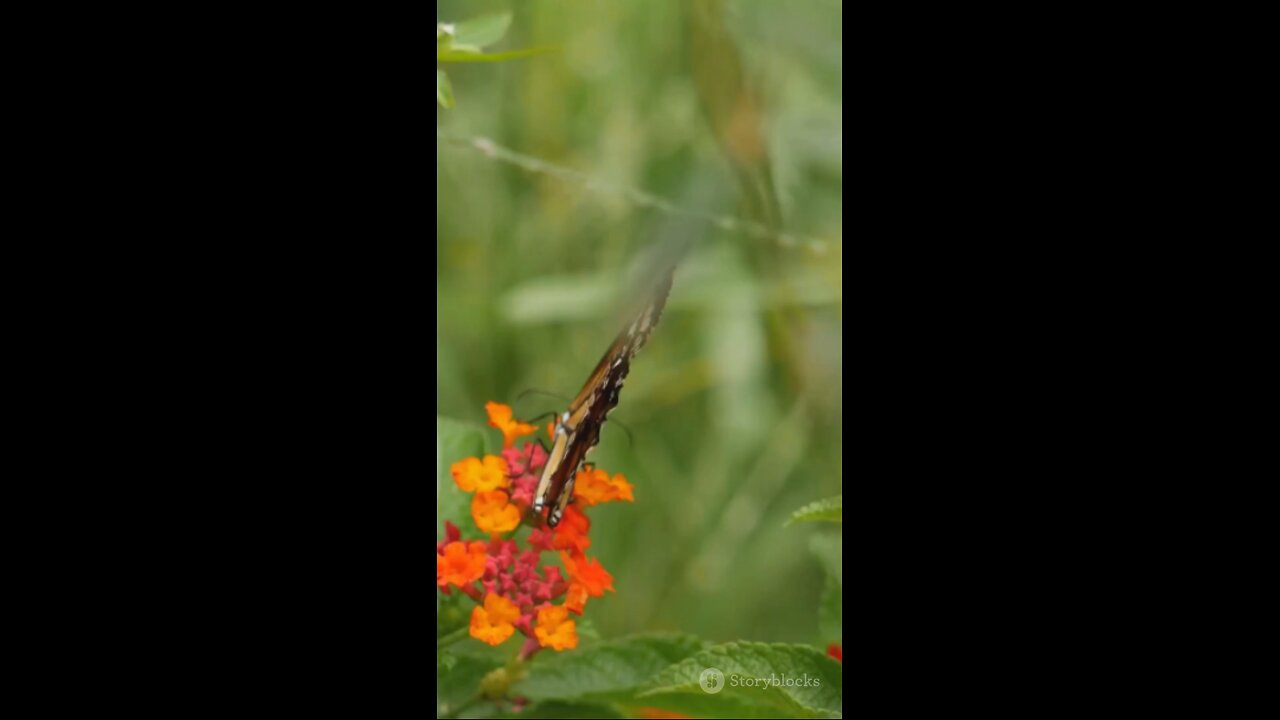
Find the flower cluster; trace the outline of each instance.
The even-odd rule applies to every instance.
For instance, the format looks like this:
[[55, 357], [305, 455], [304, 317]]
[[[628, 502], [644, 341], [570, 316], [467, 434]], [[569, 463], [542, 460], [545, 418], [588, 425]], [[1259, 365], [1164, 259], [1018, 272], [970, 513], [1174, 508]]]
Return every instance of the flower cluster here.
[[[516, 439], [536, 432], [535, 426], [514, 419], [510, 406], [488, 402], [489, 424], [502, 432], [505, 446], [501, 454], [460, 460], [450, 467], [454, 482], [463, 492], [472, 493], [471, 517], [477, 529], [488, 536], [487, 540], [464, 540], [458, 525], [446, 520], [446, 538], [437, 542], [437, 587], [447, 595], [455, 587], [477, 602], [470, 620], [470, 636], [493, 646], [503, 643], [518, 630], [525, 636], [529, 653], [545, 647], [558, 651], [577, 647], [576, 623], [569, 614], [581, 616], [588, 599], [614, 591], [613, 579], [597, 558], [588, 557], [590, 522], [584, 509], [612, 501], [634, 502], [632, 485], [620, 474], [612, 476], [596, 467], [579, 470], [574, 481], [574, 502], [568, 506], [558, 526], [551, 530], [531, 509], [539, 476], [548, 458], [545, 449], [533, 440], [516, 447]], [[531, 527], [522, 550], [513, 533], [522, 523]], [[543, 552], [553, 552], [563, 567], [541, 564]]]

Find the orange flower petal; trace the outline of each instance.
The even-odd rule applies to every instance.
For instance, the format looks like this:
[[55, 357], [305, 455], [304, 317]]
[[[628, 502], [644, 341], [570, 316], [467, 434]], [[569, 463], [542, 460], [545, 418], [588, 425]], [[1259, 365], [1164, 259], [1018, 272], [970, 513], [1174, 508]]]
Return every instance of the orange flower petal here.
[[504, 434], [504, 448], [512, 447], [516, 438], [536, 432], [536, 426], [514, 420], [511, 406], [494, 402], [488, 402], [485, 407], [489, 418], [489, 425], [498, 429]]
[[581, 554], [574, 555], [561, 551], [560, 556], [571, 579], [583, 585], [591, 597], [601, 597], [606, 590], [614, 592], [612, 575], [605, 570], [597, 559], [591, 559]]
[[481, 461], [478, 458], [470, 457], [454, 463], [451, 466], [451, 474], [457, 486], [465, 492], [473, 492], [475, 489], [476, 477], [482, 465]]
[[469, 544], [461, 541], [454, 541], [446, 545], [443, 552], [437, 554], [437, 586], [444, 586], [451, 584], [462, 587], [481, 578], [485, 571], [486, 550], [484, 542], [475, 541]]
[[575, 498], [581, 500], [585, 505], [590, 506], [613, 501], [623, 500], [633, 502], [633, 486], [620, 474], [610, 478], [607, 472], [598, 468], [580, 470], [575, 478], [574, 491]]
[[536, 637], [541, 647], [549, 647], [559, 651], [576, 647], [578, 643], [575, 621], [568, 619], [568, 610], [562, 606], [547, 606], [538, 611], [535, 632]]
[[575, 551], [579, 553], [583, 552], [590, 546], [591, 541], [587, 534], [590, 528], [590, 519], [571, 503], [567, 508], [560, 522], [554, 530], [552, 545], [555, 549]]
[[472, 501], [472, 516], [479, 530], [488, 533], [505, 533], [515, 529], [519, 525], [521, 518], [521, 512], [517, 506], [509, 502], [507, 492], [500, 490], [485, 492], [477, 492]]
[[519, 616], [519, 610], [511, 600], [489, 592], [485, 599], [483, 607], [479, 606], [473, 609], [470, 625], [470, 636], [495, 646], [509, 638], [515, 631], [514, 622]]
[[585, 608], [589, 594], [586, 586], [577, 581], [571, 583], [568, 589], [565, 600], [565, 607], [572, 612], [580, 616]]
[[466, 492], [487, 491], [508, 487], [510, 483], [506, 463], [501, 457], [494, 455], [486, 455], [482, 460], [478, 458], [467, 458], [451, 465], [451, 473], [458, 487]]

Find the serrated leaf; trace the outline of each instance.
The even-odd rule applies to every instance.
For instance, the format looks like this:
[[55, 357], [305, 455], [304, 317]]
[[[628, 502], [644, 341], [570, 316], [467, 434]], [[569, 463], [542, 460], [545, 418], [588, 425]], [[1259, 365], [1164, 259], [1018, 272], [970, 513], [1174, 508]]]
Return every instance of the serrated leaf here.
[[443, 70], [437, 69], [437, 101], [440, 106], [446, 109], [451, 109], [454, 105], [454, 98], [450, 82], [447, 76]]
[[470, 512], [471, 496], [458, 488], [454, 482], [450, 471], [452, 464], [468, 457], [482, 457], [485, 447], [485, 433], [477, 426], [437, 416], [437, 512], [436, 535], [437, 540], [444, 538], [444, 519], [451, 520], [461, 531], [464, 539], [479, 539], [485, 536], [476, 528]]
[[630, 699], [635, 690], [645, 686], [663, 669], [694, 654], [704, 647], [702, 641], [689, 636], [676, 634], [646, 634], [626, 637], [599, 643], [584, 650], [554, 654], [539, 653], [529, 667], [527, 677], [515, 685], [513, 691], [534, 700], [559, 699]]
[[815, 534], [810, 540], [810, 548], [818, 559], [824, 570], [842, 584], [842, 535], [835, 533]]
[[797, 522], [828, 521], [842, 523], [842, 494], [811, 503], [794, 512], [786, 524], [788, 525]]
[[607, 705], [588, 703], [578, 703], [559, 701], [548, 701], [534, 704], [514, 717], [538, 719], [548, 719], [557, 718], [567, 720], [595, 718], [611, 719], [625, 717]]
[[[638, 702], [662, 698], [665, 704], [679, 704], [681, 695], [691, 707], [689, 711], [708, 716], [736, 717], [743, 708], [753, 709], [772, 708], [775, 718], [779, 714], [789, 717], [839, 717], [842, 713], [842, 664], [811, 647], [800, 645], [735, 642], [712, 647], [666, 669], [654, 681], [651, 687], [639, 695]], [[703, 689], [702, 673], [711, 667], [723, 673], [723, 683], [718, 693], [709, 693]]]
[[642, 707], [653, 708], [696, 718], [768, 719], [791, 716], [791, 713], [779, 710], [776, 704], [763, 703], [759, 697], [743, 697], [736, 693], [721, 692], [715, 695], [699, 692], [693, 693], [661, 693], [643, 696], [635, 700], [637, 710]]
[[512, 17], [510, 13], [497, 13], [473, 18], [454, 24], [454, 45], [472, 46], [482, 48], [499, 42], [505, 35], [510, 25]]
[[822, 644], [842, 642], [842, 585], [833, 577], [828, 575], [819, 607], [819, 628]]

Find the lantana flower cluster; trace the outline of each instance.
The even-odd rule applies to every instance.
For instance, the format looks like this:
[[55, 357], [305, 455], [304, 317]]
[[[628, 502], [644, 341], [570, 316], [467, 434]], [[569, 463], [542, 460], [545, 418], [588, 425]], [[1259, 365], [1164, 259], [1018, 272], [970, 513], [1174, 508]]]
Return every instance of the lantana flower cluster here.
[[[515, 420], [510, 406], [492, 402], [485, 405], [490, 425], [503, 433], [504, 448], [501, 454], [460, 460], [450, 468], [455, 485], [472, 496], [471, 515], [475, 525], [487, 538], [464, 539], [457, 525], [446, 520], [446, 537], [437, 543], [437, 587], [446, 595], [456, 588], [477, 602], [470, 620], [470, 636], [495, 647], [511, 638], [517, 630], [526, 637], [525, 654], [547, 647], [560, 651], [578, 646], [576, 623], [569, 615], [581, 616], [589, 599], [614, 591], [613, 579], [596, 558], [588, 557], [590, 521], [584, 511], [592, 506], [613, 501], [633, 502], [632, 485], [620, 474], [612, 476], [597, 467], [584, 468], [575, 476], [573, 500], [555, 529], [547, 528], [544, 518], [532, 512], [534, 493], [548, 455], [540, 443], [530, 440], [516, 447], [516, 439], [537, 433], [536, 426]], [[523, 524], [532, 527], [522, 547], [513, 534]], [[543, 553], [557, 554], [563, 568], [543, 562]]]

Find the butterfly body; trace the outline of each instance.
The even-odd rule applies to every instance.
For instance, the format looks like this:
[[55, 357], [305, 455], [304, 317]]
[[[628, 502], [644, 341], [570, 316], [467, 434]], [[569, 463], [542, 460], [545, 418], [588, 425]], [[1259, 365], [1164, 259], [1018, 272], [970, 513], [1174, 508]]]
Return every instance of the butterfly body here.
[[554, 528], [560, 521], [568, 504], [572, 500], [574, 477], [589, 451], [598, 444], [601, 430], [609, 412], [616, 406], [633, 357], [644, 344], [660, 316], [671, 286], [672, 272], [668, 272], [655, 294], [638, 316], [616, 338], [599, 362], [586, 383], [567, 409], [557, 419], [553, 432], [553, 444], [534, 496], [533, 510], [539, 513], [548, 507], [547, 524]]

